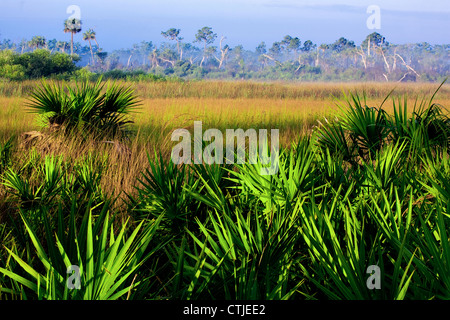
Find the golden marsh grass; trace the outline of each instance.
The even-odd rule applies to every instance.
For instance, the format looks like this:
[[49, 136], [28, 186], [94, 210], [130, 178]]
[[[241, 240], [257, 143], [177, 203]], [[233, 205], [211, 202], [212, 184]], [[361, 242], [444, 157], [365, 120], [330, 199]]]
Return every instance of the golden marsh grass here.
[[[177, 128], [192, 128], [195, 121], [202, 121], [203, 129], [212, 128], [223, 130], [230, 128], [279, 129], [281, 146], [288, 146], [298, 139], [300, 135], [308, 133], [318, 120], [326, 116], [331, 116], [336, 108], [333, 96], [339, 98], [342, 92], [365, 92], [368, 98], [367, 103], [370, 107], [378, 107], [390, 91], [396, 86], [393, 96], [406, 94], [408, 98], [408, 107], [412, 110], [416, 97], [430, 97], [439, 85], [435, 84], [387, 84], [381, 83], [369, 84], [365, 83], [327, 84], [308, 83], [304, 84], [228, 82], [169, 82], [165, 83], [123, 83], [134, 87], [138, 96], [143, 100], [137, 114], [132, 115], [133, 124], [132, 129], [137, 133], [129, 143], [131, 157], [117, 156], [107, 144], [100, 147], [92, 141], [81, 144], [75, 137], [52, 148], [51, 153], [62, 155], [70, 164], [90, 153], [99, 154], [109, 154], [108, 165], [102, 176], [102, 185], [105, 192], [115, 195], [134, 194], [136, 179], [143, 170], [148, 166], [147, 153], [153, 154], [153, 150], [161, 151], [164, 157], [168, 157], [172, 148], [177, 142], [171, 142], [171, 132]], [[30, 81], [17, 85], [14, 91], [11, 83], [0, 83], [0, 93], [7, 91], [14, 94], [0, 96], [0, 143], [3, 143], [13, 135], [18, 136], [25, 131], [40, 130], [35, 115], [25, 108], [27, 97], [26, 91], [40, 83]], [[450, 105], [450, 85], [444, 85], [435, 98], [435, 102], [447, 107]], [[15, 161], [17, 166], [27, 161], [28, 153], [16, 149]], [[388, 113], [392, 112], [392, 102], [389, 98], [383, 107]], [[0, 186], [0, 196], [5, 192]]]
[[[429, 84], [407, 83], [403, 84], [377, 83], [288, 83], [276, 82], [272, 83], [211, 81], [192, 82], [172, 82], [138, 83], [124, 82], [123, 85], [132, 86], [142, 102], [137, 114], [131, 116], [134, 121], [133, 129], [139, 132], [139, 138], [158, 145], [170, 144], [170, 133], [173, 129], [193, 126], [193, 121], [202, 121], [204, 128], [246, 128], [276, 128], [280, 130], [280, 141], [282, 145], [296, 139], [297, 135], [307, 133], [318, 119], [331, 114], [335, 108], [333, 97], [340, 98], [343, 92], [365, 92], [368, 98], [368, 105], [378, 107], [386, 96], [394, 89], [392, 96], [408, 95], [408, 106], [411, 110], [416, 98], [430, 97], [439, 85]], [[13, 95], [0, 96], [0, 140], [5, 140], [8, 136], [26, 131], [38, 129], [35, 115], [28, 113], [24, 106], [26, 102], [27, 92], [40, 83], [36, 81], [26, 81], [13, 87], [12, 83], [0, 83], [0, 92], [9, 92]], [[450, 85], [444, 85], [435, 97], [435, 102], [446, 106], [450, 105]], [[387, 112], [392, 112], [392, 102], [389, 98], [383, 107]]]

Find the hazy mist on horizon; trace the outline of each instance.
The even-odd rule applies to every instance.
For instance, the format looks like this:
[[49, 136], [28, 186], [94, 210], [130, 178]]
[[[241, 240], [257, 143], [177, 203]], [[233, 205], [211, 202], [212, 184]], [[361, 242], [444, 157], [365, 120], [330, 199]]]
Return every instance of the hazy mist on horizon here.
[[[194, 41], [197, 30], [205, 26], [210, 26], [217, 35], [226, 37], [226, 43], [232, 46], [242, 44], [246, 49], [253, 50], [260, 42], [265, 41], [268, 46], [288, 35], [299, 37], [302, 41], [310, 40], [317, 44], [333, 42], [343, 36], [359, 45], [367, 35], [375, 31], [385, 36], [387, 41], [397, 44], [428, 42], [432, 44], [450, 44], [450, 2], [446, 0], [430, 0], [425, 2], [417, 0], [400, 0], [395, 2], [384, 0], [375, 1], [355, 0], [329, 1], [257, 0], [219, 0], [209, 1], [197, 0], [193, 1], [171, 0], [160, 1], [128, 0], [107, 1], [65, 0], [0, 0], [0, 39], [10, 39], [17, 43], [24, 38], [30, 40], [35, 34], [51, 39], [70, 41], [70, 34], [63, 33], [63, 22], [71, 15], [65, 11], [71, 5], [80, 6], [83, 31], [92, 28], [96, 31], [99, 43], [106, 51], [123, 48], [130, 48], [133, 44], [143, 41], [152, 41], [157, 44], [167, 40], [161, 36], [161, 32], [173, 27], [181, 30], [180, 36], [187, 42]], [[369, 29], [365, 24], [370, 15], [366, 10], [371, 5], [378, 5], [381, 10], [381, 29]], [[81, 34], [76, 34], [73, 40], [83, 43]]]

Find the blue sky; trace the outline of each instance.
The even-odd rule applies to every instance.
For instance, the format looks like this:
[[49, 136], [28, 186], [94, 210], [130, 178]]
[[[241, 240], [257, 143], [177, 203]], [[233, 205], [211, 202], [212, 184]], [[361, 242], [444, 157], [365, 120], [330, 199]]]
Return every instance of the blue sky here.
[[[127, 48], [143, 40], [159, 43], [165, 41], [160, 32], [173, 27], [181, 29], [181, 35], [188, 43], [194, 40], [196, 31], [204, 26], [212, 27], [214, 32], [227, 37], [226, 42], [232, 46], [243, 44], [245, 48], [253, 50], [261, 41], [265, 41], [269, 48], [274, 41], [279, 41], [287, 34], [298, 37], [303, 41], [310, 39], [315, 43], [330, 43], [343, 36], [360, 44], [369, 33], [376, 31], [385, 36], [387, 41], [395, 43], [428, 42], [434, 44], [450, 43], [450, 0], [368, 0], [317, 1], [307, 0], [196, 0], [192, 1], [174, 0], [68, 0], [0, 0], [0, 39], [7, 38], [17, 41], [37, 35], [69, 41], [71, 35], [63, 33], [63, 21], [71, 15], [65, 12], [70, 4], [79, 6], [84, 30], [91, 28], [95, 29], [100, 46], [107, 50]], [[367, 28], [366, 21], [370, 15], [366, 10], [369, 5], [378, 5], [381, 10], [381, 30], [371, 30]], [[77, 34], [74, 40], [82, 42], [81, 34]]]

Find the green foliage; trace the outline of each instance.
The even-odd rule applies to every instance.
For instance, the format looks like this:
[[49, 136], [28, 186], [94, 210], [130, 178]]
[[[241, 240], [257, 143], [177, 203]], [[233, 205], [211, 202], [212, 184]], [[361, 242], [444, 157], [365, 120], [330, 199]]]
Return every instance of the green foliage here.
[[28, 106], [33, 111], [43, 116], [50, 126], [64, 126], [70, 129], [75, 127], [90, 130], [99, 130], [99, 131], [116, 133], [125, 130], [125, 125], [130, 122], [125, 117], [140, 103], [130, 87], [123, 87], [116, 84], [102, 83], [100, 78], [94, 85], [85, 80], [82, 84], [77, 83], [75, 88], [65, 85], [50, 84], [43, 81], [41, 87], [36, 88], [31, 94]]
[[201, 29], [199, 29], [195, 37], [197, 42], [204, 42], [204, 45], [206, 49], [206, 45], [209, 44], [213, 43], [217, 36], [217, 34], [213, 33], [212, 28], [210, 27], [204, 27]]
[[96, 79], [96, 74], [90, 71], [89, 68], [85, 67], [77, 70], [73, 72], [73, 78], [77, 81], [95, 81]]
[[166, 81], [166, 78], [164, 76], [155, 74], [147, 73], [144, 70], [125, 71], [118, 69], [105, 72], [101, 74], [101, 78], [105, 80], [116, 80], [139, 81], [151, 81], [149, 82], [158, 81]]
[[[450, 283], [448, 272], [450, 265], [450, 156], [448, 152], [448, 118], [430, 99], [411, 114], [407, 113], [406, 98], [400, 106], [396, 104], [394, 115], [386, 115], [381, 108], [369, 108], [357, 94], [347, 96], [338, 119], [322, 123], [311, 138], [303, 137], [290, 147], [280, 151], [278, 173], [267, 176], [261, 175], [262, 163], [229, 165], [177, 165], [155, 151], [154, 158], [148, 157], [148, 169], [141, 172], [136, 182], [136, 192], [128, 195], [129, 203], [125, 211], [119, 211], [103, 194], [100, 182], [104, 162], [86, 158], [73, 166], [54, 155], [42, 158], [30, 152], [29, 161], [21, 168], [15, 168], [4, 155], [3, 181], [8, 199], [18, 205], [9, 207], [6, 224], [0, 224], [0, 238], [5, 247], [0, 250], [0, 293], [3, 297], [23, 299], [265, 299], [324, 299], [407, 300], [449, 299]], [[82, 287], [77, 291], [66, 286], [69, 265], [80, 266]], [[369, 289], [369, 266], [378, 266], [381, 289]], [[51, 91], [54, 105], [64, 105], [67, 98], [61, 91]], [[95, 85], [84, 91], [89, 96], [99, 88]], [[49, 85], [44, 90], [54, 90]]]
[[8, 168], [11, 164], [11, 158], [14, 145], [15, 136], [11, 136], [7, 141], [2, 144], [0, 144], [0, 174], [2, 174], [4, 170]]
[[364, 95], [362, 100], [357, 96], [350, 94], [350, 97], [344, 96], [344, 100], [348, 103], [348, 107], [346, 111], [345, 110], [342, 119], [344, 129], [350, 132], [350, 138], [354, 144], [358, 147], [360, 153], [373, 155], [376, 151], [380, 150], [389, 132], [387, 126], [385, 111], [381, 109], [382, 105], [377, 109], [367, 107], [365, 95]]
[[[95, 224], [88, 209], [78, 235], [73, 228], [69, 230], [69, 235], [62, 234], [56, 235], [56, 245], [49, 228], [49, 223], [44, 216], [46, 211], [42, 212], [47, 231], [46, 235], [48, 248], [48, 254], [24, 216], [21, 217], [35, 249], [37, 257], [44, 267], [45, 271], [41, 273], [23, 260], [11, 249], [6, 249], [10, 255], [26, 272], [27, 276], [23, 277], [4, 268], [0, 268], [0, 272], [29, 289], [37, 299], [56, 300], [116, 300], [126, 295], [130, 296], [132, 290], [139, 286], [143, 279], [135, 281], [138, 269], [154, 252], [159, 246], [154, 247], [150, 251], [146, 250], [157, 230], [160, 219], [147, 224], [144, 229], [142, 223], [135, 228], [131, 235], [126, 237], [127, 223], [123, 224], [119, 234], [115, 236], [107, 214], [108, 205], [104, 205], [101, 213]], [[80, 287], [76, 289], [70, 288], [68, 283], [70, 279], [66, 279], [66, 271], [73, 265], [78, 266], [80, 273]], [[74, 211], [71, 211], [70, 221], [74, 221]], [[135, 276], [130, 283], [130, 279], [134, 274]], [[34, 298], [29, 293], [28, 298]], [[62, 215], [62, 211], [58, 213]], [[72, 249], [72, 253], [68, 250]]]
[[2, 78], [13, 80], [21, 80], [25, 78], [25, 67], [19, 64], [15, 63], [17, 55], [11, 50], [4, 50], [0, 52], [0, 73], [2, 76]]
[[61, 53], [52, 53], [45, 49], [37, 49], [34, 51], [25, 53], [20, 55], [11, 51], [0, 51], [0, 72], [2, 77], [7, 79], [14, 80], [35, 79], [45, 77], [54, 77], [60, 75], [71, 75], [76, 69], [75, 63], [68, 55]]
[[350, 41], [343, 37], [342, 37], [339, 39], [331, 45], [331, 48], [333, 51], [340, 52], [346, 49], [355, 47], [355, 45], [353, 41]]
[[61, 53], [55, 53], [51, 54], [48, 50], [42, 49], [38, 49], [33, 52], [25, 53], [21, 55], [16, 57], [15, 63], [24, 67], [25, 69], [25, 76], [30, 79], [45, 77], [48, 77], [54, 75], [67, 73], [70, 74], [76, 69], [75, 65], [68, 55]]
[[[270, 45], [261, 42], [254, 51], [245, 49], [241, 43], [232, 48], [226, 41], [226, 37], [217, 38], [211, 27], [203, 27], [195, 33], [193, 43], [183, 42], [181, 30], [173, 27], [161, 32], [161, 35], [171, 43], [164, 42], [159, 46], [155, 46], [152, 41], [133, 44], [132, 48], [120, 49], [109, 53], [102, 50], [98, 45], [95, 31], [88, 29], [81, 38], [89, 43], [83, 47], [79, 42], [74, 42], [74, 37], [82, 28], [82, 21], [75, 19], [64, 20], [64, 32], [70, 34], [70, 44], [56, 39], [47, 40], [42, 36], [34, 36], [30, 41], [22, 40], [19, 44], [7, 39], [0, 41], [0, 50], [9, 51], [13, 49], [17, 57], [24, 56], [19, 63], [8, 63], [3, 67], [0, 59], [0, 70], [4, 78], [18, 80], [29, 78], [52, 77], [63, 79], [80, 77], [73, 74], [75, 64], [71, 65], [70, 61], [79, 62], [77, 66], [89, 68], [92, 72], [105, 73], [125, 79], [117, 70], [125, 73], [144, 72], [136, 76], [132, 75], [128, 79], [133, 81], [152, 80], [150, 75], [182, 77], [188, 79], [247, 79], [313, 81], [383, 81], [392, 82], [441, 82], [448, 74], [448, 44], [432, 45], [426, 42], [411, 44], [393, 44], [388, 42], [384, 36], [376, 32], [371, 33], [359, 44], [342, 37], [328, 44], [316, 44], [309, 40], [302, 42], [299, 38], [288, 35]], [[53, 64], [41, 51], [47, 51], [46, 55], [59, 50], [60, 57], [55, 55]], [[64, 55], [70, 50], [70, 55]], [[96, 46], [91, 43], [94, 39]]]
[[90, 155], [69, 165], [63, 162], [62, 157], [58, 156], [50, 155], [42, 157], [33, 149], [28, 156], [30, 160], [18, 168], [14, 168], [11, 164], [5, 171], [2, 178], [2, 183], [7, 189], [10, 196], [9, 201], [15, 204], [19, 209], [32, 211], [44, 207], [48, 208], [52, 212], [59, 208], [69, 210], [74, 200], [78, 205], [80, 211], [82, 211], [83, 206], [90, 202], [95, 205], [99, 204], [106, 200], [107, 196], [103, 193], [100, 187], [100, 180], [106, 164], [105, 160], [95, 156]]
[[406, 149], [410, 157], [415, 158], [424, 153], [436, 152], [441, 148], [449, 148], [450, 119], [442, 107], [432, 102], [435, 93], [429, 101], [423, 100], [418, 107], [416, 102], [411, 116], [408, 115], [407, 98], [402, 101], [393, 99], [393, 115], [389, 116], [382, 108], [388, 97], [384, 100], [378, 108], [366, 106], [366, 96], [354, 95], [350, 93], [343, 98], [345, 105], [337, 103], [340, 112], [331, 123], [326, 119], [324, 124], [319, 121], [320, 125], [316, 130], [315, 140], [319, 146], [330, 151], [333, 156], [341, 157], [346, 161], [354, 165], [360, 160], [369, 160], [389, 142], [400, 143], [405, 142]]
[[138, 194], [137, 198], [130, 197], [132, 209], [136, 216], [141, 216], [146, 218], [154, 216], [164, 215], [163, 225], [175, 232], [183, 228], [192, 218], [192, 214], [195, 209], [192, 199], [189, 193], [190, 189], [195, 189], [200, 180], [195, 181], [190, 169], [184, 165], [178, 166], [171, 161], [166, 164], [161, 155], [158, 156], [156, 153], [153, 161], [148, 154], [149, 168], [142, 173], [142, 177], [138, 178], [139, 184], [137, 187]]
[[[433, 98], [437, 90], [429, 101], [423, 99], [420, 103], [416, 100], [411, 117], [408, 116], [406, 97], [404, 97], [403, 101], [399, 98], [397, 101], [393, 100], [393, 104], [394, 110], [393, 115], [389, 121], [391, 136], [393, 141], [407, 141], [407, 144], [410, 156], [417, 156], [432, 150], [436, 151], [436, 148], [450, 148], [450, 121], [447, 110], [442, 106], [433, 103]], [[444, 84], [446, 80], [444, 80], [439, 88]]]

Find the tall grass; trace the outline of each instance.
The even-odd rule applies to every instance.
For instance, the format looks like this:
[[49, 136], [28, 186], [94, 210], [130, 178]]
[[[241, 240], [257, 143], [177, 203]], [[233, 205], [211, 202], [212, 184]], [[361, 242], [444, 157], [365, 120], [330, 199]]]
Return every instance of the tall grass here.
[[[206, 98], [229, 99], [247, 98], [268, 99], [301, 99], [326, 100], [335, 97], [342, 97], [342, 92], [365, 92], [368, 96], [378, 99], [384, 99], [393, 88], [397, 94], [410, 96], [423, 95], [430, 95], [435, 91], [436, 85], [432, 83], [391, 83], [369, 82], [360, 83], [356, 82], [341, 83], [323, 82], [285, 82], [279, 81], [267, 82], [245, 81], [206, 81], [184, 81], [150, 82], [145, 81], [137, 82], [120, 82], [125, 86], [133, 86], [139, 96], [143, 99], [166, 98], [170, 99], [179, 98]], [[2, 80], [0, 84], [0, 96], [13, 97], [26, 97], [41, 83], [36, 80], [28, 80], [19, 82]], [[438, 96], [448, 97], [450, 93], [450, 85], [446, 84], [441, 89]]]
[[[132, 129], [141, 132], [140, 137], [153, 144], [163, 140], [165, 145], [170, 132], [175, 128], [192, 126], [194, 120], [201, 120], [205, 128], [280, 128], [280, 140], [285, 147], [295, 140], [298, 133], [308, 133], [321, 117], [331, 113], [334, 106], [333, 98], [344, 98], [344, 92], [366, 92], [367, 104], [378, 107], [391, 90], [395, 89], [396, 95], [406, 95], [410, 97], [406, 104], [410, 106], [414, 105], [414, 96], [431, 95], [436, 86], [432, 84], [406, 83], [397, 84], [373, 83], [287, 83], [277, 82], [271, 83], [211, 81], [190, 82], [120, 82], [125, 87], [131, 86], [142, 101], [139, 112], [133, 118]], [[0, 83], [0, 141], [8, 139], [10, 134], [19, 135], [25, 131], [39, 130], [39, 125], [32, 114], [22, 107], [32, 90], [40, 85], [39, 81], [26, 81], [21, 83], [5, 82]], [[444, 85], [436, 95], [435, 102], [444, 105], [448, 105], [450, 94], [449, 85]], [[393, 113], [392, 104], [384, 104], [387, 113]], [[75, 83], [69, 83], [69, 87], [75, 87]], [[412, 113], [412, 108], [408, 108], [408, 113]]]

